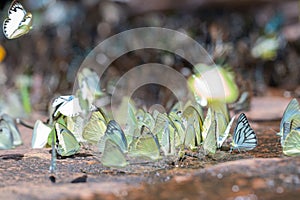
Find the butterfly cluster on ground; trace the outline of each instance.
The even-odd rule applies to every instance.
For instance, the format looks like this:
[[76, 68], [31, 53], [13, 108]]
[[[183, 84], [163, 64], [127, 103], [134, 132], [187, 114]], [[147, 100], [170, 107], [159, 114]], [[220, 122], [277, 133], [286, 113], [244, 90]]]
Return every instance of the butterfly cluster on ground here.
[[15, 0], [13, 0], [8, 10], [8, 16], [3, 22], [3, 32], [6, 38], [9, 39], [15, 39], [29, 32], [32, 28], [32, 15], [31, 13], [26, 11], [22, 5], [22, 4]]
[[288, 156], [295, 156], [300, 155], [300, 107], [298, 102], [295, 98], [290, 101], [285, 110], [282, 119], [280, 123], [280, 132], [276, 134], [280, 136], [281, 144], [283, 148], [283, 153]]
[[[115, 120], [111, 116], [104, 108], [93, 105], [93, 101], [104, 94], [100, 89], [100, 80], [95, 71], [85, 67], [78, 75], [78, 89], [75, 95], [65, 95], [55, 98], [52, 102], [50, 108], [49, 119], [47, 123], [37, 120], [33, 131], [32, 142], [32, 148], [42, 148], [46, 146], [52, 146], [52, 157], [56, 157], [55, 153], [61, 156], [71, 156], [79, 152], [81, 147], [91, 149], [94, 151], [97, 158], [104, 166], [113, 167], [123, 167], [137, 160], [155, 161], [166, 156], [173, 156], [177, 158], [183, 157], [186, 150], [197, 152], [204, 156], [212, 156], [224, 146], [228, 145], [228, 150], [246, 151], [255, 148], [257, 144], [257, 137], [250, 125], [246, 117], [243, 113], [238, 117], [235, 130], [231, 135], [231, 128], [235, 120], [235, 116], [231, 118], [226, 103], [219, 102], [210, 104], [206, 112], [200, 104], [196, 101], [183, 103], [179, 102], [173, 106], [169, 112], [160, 112], [154, 109], [150, 112], [141, 108], [137, 108], [134, 102], [130, 100], [126, 101], [127, 107], [126, 125], [122, 126]], [[52, 158], [51, 170], [55, 171], [55, 158]], [[228, 143], [231, 139], [232, 143]], [[204, 119], [204, 112], [206, 115]]]

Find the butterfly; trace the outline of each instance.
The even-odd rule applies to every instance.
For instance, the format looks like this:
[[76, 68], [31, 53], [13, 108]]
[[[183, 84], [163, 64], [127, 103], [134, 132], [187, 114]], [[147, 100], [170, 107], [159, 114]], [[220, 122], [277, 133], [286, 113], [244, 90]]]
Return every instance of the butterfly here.
[[9, 126], [7, 122], [1, 119], [0, 120], [0, 150], [3, 149], [9, 149], [13, 148], [13, 136], [10, 130]]
[[85, 143], [86, 141], [83, 137], [83, 133], [84, 127], [86, 124], [87, 123], [85, 117], [80, 115], [72, 117], [65, 117], [66, 125], [67, 128], [72, 132], [76, 139], [79, 143]]
[[104, 149], [101, 156], [100, 160], [103, 165], [109, 167], [123, 167], [127, 165], [128, 163], [122, 150], [118, 144], [109, 138], [105, 140], [105, 144]]
[[58, 142], [57, 145], [57, 153], [62, 156], [70, 156], [75, 154], [79, 151], [80, 147], [80, 146], [74, 135], [63, 125], [59, 123], [55, 123], [55, 129], [57, 137]]
[[138, 138], [134, 138], [130, 146], [130, 150], [129, 152], [131, 156], [138, 157], [144, 157], [149, 158], [153, 160], [156, 160], [160, 158], [160, 146], [158, 140], [153, 134], [146, 126], [142, 126], [140, 135]]
[[60, 113], [65, 116], [72, 117], [77, 116], [82, 112], [81, 108], [79, 104], [79, 99], [76, 97], [72, 95], [67, 95], [63, 96], [60, 96], [55, 99], [52, 104], [52, 115], [53, 117], [57, 117], [59, 114]]
[[295, 156], [300, 155], [300, 130], [292, 130], [287, 136], [285, 139], [283, 146], [283, 153], [288, 156]]
[[10, 116], [6, 114], [2, 114], [0, 118], [5, 121], [6, 121], [8, 125], [10, 130], [13, 137], [13, 145], [16, 146], [21, 145], [23, 143], [21, 137], [18, 127], [17, 127], [14, 119]]
[[237, 124], [234, 131], [233, 140], [232, 144], [231, 151], [235, 149], [242, 150], [250, 150], [254, 149], [257, 145], [257, 139], [256, 135], [250, 125], [244, 113], [241, 113], [239, 116], [237, 123]]
[[7, 39], [14, 39], [19, 37], [29, 32], [32, 27], [32, 15], [30, 12], [26, 12], [22, 5], [17, 1], [16, 0], [11, 3], [11, 4], [8, 11], [8, 18], [5, 19], [3, 23], [3, 32]]
[[203, 129], [202, 136], [204, 140], [206, 139], [208, 132], [209, 129], [211, 124], [214, 119], [214, 113], [211, 108], [208, 108], [205, 119], [204, 120], [203, 125]]
[[192, 147], [198, 146], [199, 144], [203, 142], [203, 138], [202, 134], [203, 128], [203, 121], [201, 115], [195, 107], [191, 105], [189, 105], [183, 112], [182, 116], [184, 120], [186, 125], [185, 124], [186, 130], [184, 140], [184, 145], [186, 146], [188, 145]]
[[127, 152], [128, 145], [127, 144], [127, 140], [123, 131], [118, 123], [114, 120], [110, 120], [108, 124], [107, 123], [107, 127], [103, 137], [102, 137], [98, 143], [99, 151], [102, 152], [104, 151], [105, 145], [106, 140], [109, 139], [116, 143], [120, 148], [122, 152]]
[[44, 148], [47, 143], [47, 139], [51, 131], [51, 127], [50, 127], [42, 122], [43, 121], [37, 120], [35, 123], [32, 136], [31, 147], [34, 148]]
[[217, 140], [217, 147], [220, 148], [222, 148], [221, 147], [227, 138], [229, 134], [230, 130], [235, 118], [235, 116], [232, 117], [229, 123], [227, 123], [224, 115], [223, 114], [223, 113], [216, 112], [215, 115], [217, 126], [216, 130]]
[[155, 121], [155, 125], [152, 132], [156, 137], [158, 140], [163, 151], [165, 155], [174, 155], [175, 151], [176, 135], [174, 126], [171, 121], [166, 114], [167, 113], [158, 113]]
[[[295, 98], [291, 100], [285, 110], [280, 124], [280, 132], [276, 134], [280, 136], [281, 136], [281, 145], [285, 144], [284, 143], [285, 136], [284, 132], [289, 133], [291, 129], [292, 130], [297, 128], [300, 127], [300, 107], [298, 102]], [[286, 129], [289, 126], [290, 130], [288, 130], [284, 131], [284, 124], [286, 123], [288, 123], [289, 125], [286, 124]]]
[[203, 147], [205, 155], [214, 154], [216, 153], [217, 147], [216, 129], [216, 120], [212, 120], [208, 129], [207, 135], [203, 143]]
[[83, 139], [84, 139], [90, 143], [93, 144], [97, 144], [102, 136], [104, 136], [105, 132], [107, 128], [107, 121], [108, 119], [102, 109], [98, 108], [96, 109], [98, 110], [93, 111], [89, 120], [85, 126], [84, 127], [82, 134]]

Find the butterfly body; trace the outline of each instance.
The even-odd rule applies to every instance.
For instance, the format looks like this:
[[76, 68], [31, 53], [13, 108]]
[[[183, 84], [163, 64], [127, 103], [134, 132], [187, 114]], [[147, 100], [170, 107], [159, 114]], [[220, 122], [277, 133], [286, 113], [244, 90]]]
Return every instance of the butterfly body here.
[[32, 26], [32, 15], [30, 12], [26, 12], [22, 5], [17, 1], [13, 1], [8, 11], [8, 18], [5, 19], [3, 23], [3, 32], [7, 39], [14, 39], [19, 37], [27, 33], [31, 30]]

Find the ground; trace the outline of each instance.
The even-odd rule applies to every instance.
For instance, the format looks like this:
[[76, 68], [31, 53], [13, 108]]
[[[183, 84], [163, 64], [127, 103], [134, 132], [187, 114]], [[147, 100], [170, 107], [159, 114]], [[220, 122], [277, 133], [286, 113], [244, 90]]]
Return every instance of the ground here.
[[[272, 97], [272, 102], [269, 97], [261, 97], [252, 99], [252, 108], [250, 112], [246, 113], [250, 121], [252, 127], [258, 135], [258, 147], [248, 152], [236, 152], [220, 151], [213, 157], [204, 157], [195, 152], [187, 152], [184, 160], [180, 162], [171, 157], [165, 158], [158, 161], [139, 164], [132, 164], [125, 168], [115, 169], [104, 167], [98, 161], [94, 153], [83, 150], [73, 157], [58, 160], [57, 166], [59, 171], [53, 175], [56, 183], [49, 172], [50, 154], [50, 149], [30, 149], [31, 130], [24, 127], [19, 127], [25, 144], [17, 149], [0, 151], [0, 199], [112, 199], [234, 199], [295, 199], [300, 193], [300, 157], [287, 157], [283, 155], [279, 138], [275, 135], [279, 128], [281, 115], [289, 100], [288, 98]], [[272, 118], [263, 116], [270, 116], [265, 113], [272, 112]]]

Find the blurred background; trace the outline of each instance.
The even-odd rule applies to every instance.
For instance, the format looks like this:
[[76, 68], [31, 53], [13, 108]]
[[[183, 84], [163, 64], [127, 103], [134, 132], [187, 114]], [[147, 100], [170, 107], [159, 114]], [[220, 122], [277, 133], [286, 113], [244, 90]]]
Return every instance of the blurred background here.
[[[34, 112], [47, 113], [49, 101], [58, 95], [71, 94], [77, 71], [86, 55], [102, 41], [113, 35], [133, 28], [150, 26], [170, 28], [185, 33], [201, 44], [213, 58], [216, 64], [230, 66], [236, 75], [236, 79], [241, 91], [247, 91], [254, 95], [262, 96], [271, 93], [278, 95], [300, 97], [300, 36], [299, 9], [300, 1], [260, 0], [186, 0], [79, 0], [20, 0], [25, 9], [33, 14], [33, 28], [28, 34], [13, 40], [8, 40], [0, 33], [0, 112], [6, 112], [14, 116], [24, 116]], [[180, 56], [154, 49], [149, 49], [130, 52], [114, 61], [101, 81], [101, 87], [109, 93], [109, 86], [130, 69], [138, 65], [153, 62], [165, 64], [172, 67], [182, 73], [185, 77], [189, 77], [193, 71], [192, 66]], [[140, 88], [135, 92], [134, 96], [141, 97], [141, 103], [152, 104], [158, 102], [164, 104], [174, 97], [168, 89], [157, 85], [148, 85]], [[1, 22], [7, 17], [7, 11], [11, 1], [1, 0]]]

